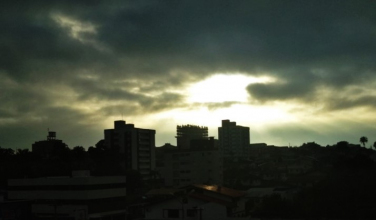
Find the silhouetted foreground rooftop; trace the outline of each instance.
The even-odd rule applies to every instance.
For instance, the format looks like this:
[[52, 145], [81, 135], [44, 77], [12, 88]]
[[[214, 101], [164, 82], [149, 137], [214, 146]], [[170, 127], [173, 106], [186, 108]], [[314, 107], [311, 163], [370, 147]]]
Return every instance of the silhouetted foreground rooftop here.
[[195, 184], [194, 187], [199, 188], [210, 191], [218, 193], [226, 196], [235, 197], [241, 197], [245, 195], [246, 193], [242, 191], [234, 190], [236, 189], [231, 189], [226, 187], [215, 185], [211, 185]]

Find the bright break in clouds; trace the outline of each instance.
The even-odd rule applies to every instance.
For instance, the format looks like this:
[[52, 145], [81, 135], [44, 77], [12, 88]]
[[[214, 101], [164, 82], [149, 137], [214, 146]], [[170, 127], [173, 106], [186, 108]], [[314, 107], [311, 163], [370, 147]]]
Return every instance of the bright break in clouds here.
[[206, 1], [70, 1], [41, 0], [37, 1], [3, 1], [0, 5], [0, 112], [0, 147], [29, 148], [34, 141], [43, 139], [48, 128], [57, 131], [59, 137], [72, 147], [77, 145], [90, 146], [103, 138], [103, 130], [112, 126], [113, 119], [123, 119], [138, 126], [157, 130], [156, 139], [158, 147], [166, 142], [174, 143], [175, 129], [178, 124], [194, 124], [208, 126], [210, 135], [217, 136], [217, 129], [222, 119], [231, 119], [241, 125], [249, 126], [251, 131], [251, 142], [262, 142], [279, 145], [299, 145], [304, 142], [315, 141], [322, 145], [333, 144], [343, 139], [356, 144], [361, 135], [376, 139], [375, 107], [376, 103], [375, 59], [376, 55], [376, 3], [372, 1], [267, 1], [263, 0], [247, 1], [218, 1], [210, 3]]

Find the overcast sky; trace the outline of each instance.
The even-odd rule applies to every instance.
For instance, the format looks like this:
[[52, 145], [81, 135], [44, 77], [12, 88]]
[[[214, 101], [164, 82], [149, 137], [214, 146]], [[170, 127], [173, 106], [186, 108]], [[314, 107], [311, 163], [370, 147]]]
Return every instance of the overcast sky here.
[[167, 142], [175, 144], [176, 124], [191, 124], [209, 126], [209, 136], [218, 137], [217, 130], [224, 118], [234, 121], [241, 125], [250, 127], [252, 143], [261, 142], [282, 146], [293, 145], [314, 141], [322, 145], [333, 144], [342, 140], [358, 144], [360, 136], [368, 136], [370, 146], [376, 139], [376, 1], [343, 0], [287, 1], [264, 0], [252, 1], [198, 1], [154, 0], [146, 1], [102, 0], [43, 0], [25, 1], [8, 0], [0, 2], [0, 147], [29, 148], [33, 142], [45, 139], [49, 129], [57, 132], [57, 137], [72, 147], [79, 145], [87, 147], [94, 145], [104, 137], [102, 130], [113, 127], [113, 121], [123, 119], [137, 127], [156, 129], [156, 145], [160, 146]]

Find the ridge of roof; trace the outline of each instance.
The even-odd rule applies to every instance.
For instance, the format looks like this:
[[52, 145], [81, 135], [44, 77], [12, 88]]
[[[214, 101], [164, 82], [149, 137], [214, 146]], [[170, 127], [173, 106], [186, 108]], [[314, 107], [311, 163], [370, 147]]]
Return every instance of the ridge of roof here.
[[229, 188], [217, 185], [210, 185], [198, 184], [194, 184], [193, 187], [217, 193], [223, 195], [236, 198], [246, 195], [246, 193], [245, 192]]

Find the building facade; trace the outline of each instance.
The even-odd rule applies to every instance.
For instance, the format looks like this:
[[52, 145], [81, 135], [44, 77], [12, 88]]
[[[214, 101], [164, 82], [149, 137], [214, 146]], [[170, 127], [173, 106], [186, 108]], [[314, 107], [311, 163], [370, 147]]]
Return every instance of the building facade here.
[[211, 137], [204, 139], [197, 139], [191, 140], [190, 145], [188, 149], [183, 149], [167, 144], [161, 147], [158, 147], [156, 152], [157, 164], [156, 169], [160, 175], [164, 180], [164, 185], [168, 187], [173, 187], [178, 188], [193, 184], [217, 184], [221, 185], [223, 182], [223, 162], [221, 154], [218, 148], [218, 141]]
[[8, 180], [8, 199], [11, 201], [32, 201], [31, 209], [34, 219], [67, 219], [76, 220], [99, 219], [125, 219], [126, 213], [125, 205], [126, 187], [126, 180], [124, 176], [110, 176], [94, 177], [90, 176], [89, 171], [74, 171], [71, 177], [26, 178], [22, 179], [12, 179]]
[[155, 169], [155, 130], [138, 128], [134, 128], [134, 124], [126, 124], [124, 120], [114, 121], [114, 129], [106, 129], [104, 132], [105, 140], [104, 138], [105, 146], [114, 150], [120, 154], [123, 159], [122, 161], [122, 165], [125, 170], [131, 170], [129, 169], [137, 170], [140, 172], [142, 179], [146, 180], [150, 179], [151, 171]]
[[146, 205], [145, 214], [145, 219], [155, 220], [156, 219], [170, 219], [177, 219], [195, 220], [199, 219], [212, 220], [221, 220], [250, 219], [245, 210], [245, 205], [247, 200], [245, 192], [215, 185], [206, 185], [199, 184], [195, 185], [187, 186], [187, 192], [184, 194], [174, 194], [166, 199]]
[[178, 124], [177, 129], [177, 137], [176, 135], [177, 143], [177, 147], [181, 149], [189, 149], [191, 144], [192, 139], [193, 140], [198, 140], [202, 139], [207, 140], [208, 138], [208, 127], [192, 125], [183, 125], [179, 126]]
[[219, 146], [222, 153], [223, 157], [230, 157], [239, 158], [243, 157], [247, 155], [247, 149], [250, 143], [250, 132], [249, 127], [245, 127], [237, 125], [236, 126], [236, 122], [232, 122], [229, 120], [222, 120], [222, 127], [218, 127], [218, 132]]

